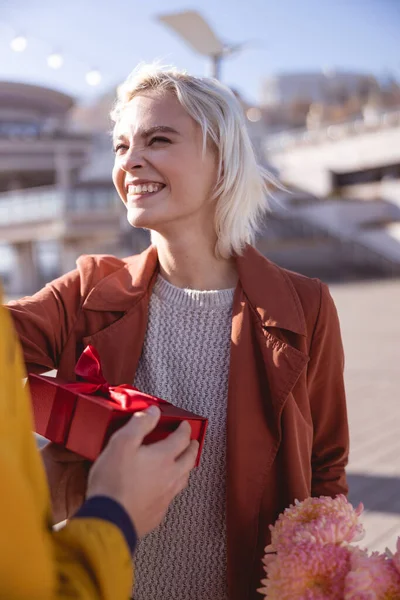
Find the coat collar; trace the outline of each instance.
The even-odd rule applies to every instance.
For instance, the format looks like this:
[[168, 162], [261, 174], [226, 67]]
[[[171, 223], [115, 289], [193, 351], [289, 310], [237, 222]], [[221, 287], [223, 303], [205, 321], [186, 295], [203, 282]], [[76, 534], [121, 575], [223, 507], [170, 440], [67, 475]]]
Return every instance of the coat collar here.
[[306, 335], [306, 325], [299, 298], [287, 272], [267, 259], [254, 248], [248, 245], [243, 254], [237, 258], [237, 264], [240, 283], [251, 305], [259, 315], [263, 326], [285, 329], [297, 334]]
[[124, 312], [128, 311], [141, 299], [148, 289], [158, 268], [158, 262], [157, 251], [154, 246], [150, 246], [145, 251], [140, 254], [127, 258], [123, 259], [121, 267], [99, 281], [91, 290], [87, 296], [83, 304], [83, 308], [96, 311], [109, 311]]
[[[306, 335], [306, 325], [298, 296], [287, 272], [264, 257], [254, 248], [248, 245], [242, 255], [236, 258], [240, 285], [251, 306], [256, 312], [261, 320], [263, 326], [285, 329], [300, 335]], [[121, 268], [106, 277], [94, 286], [86, 298], [83, 305], [84, 309], [99, 311], [118, 311], [125, 312], [131, 309], [143, 296], [148, 290], [158, 269], [157, 249], [151, 246], [142, 253], [125, 259]]]

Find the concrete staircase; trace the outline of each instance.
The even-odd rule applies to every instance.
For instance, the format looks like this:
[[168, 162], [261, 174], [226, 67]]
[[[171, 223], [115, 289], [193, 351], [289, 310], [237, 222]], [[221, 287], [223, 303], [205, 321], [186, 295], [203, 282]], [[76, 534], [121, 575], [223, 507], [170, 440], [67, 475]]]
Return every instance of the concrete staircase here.
[[282, 266], [310, 275], [339, 280], [362, 277], [400, 276], [400, 207], [396, 204], [385, 201], [376, 200], [364, 201], [339, 198], [326, 200], [299, 192], [287, 193], [280, 192], [275, 194], [271, 202], [272, 210], [267, 219], [258, 244], [260, 251]]

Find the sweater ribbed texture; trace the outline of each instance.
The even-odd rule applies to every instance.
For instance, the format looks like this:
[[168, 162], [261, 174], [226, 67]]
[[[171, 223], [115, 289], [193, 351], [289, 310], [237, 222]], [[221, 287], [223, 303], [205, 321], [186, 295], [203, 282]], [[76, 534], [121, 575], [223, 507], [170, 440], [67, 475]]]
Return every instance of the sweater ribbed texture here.
[[172, 504], [163, 523], [153, 532], [139, 542], [135, 556], [135, 577], [134, 600], [227, 600], [226, 529], [225, 511], [226, 497], [226, 417], [232, 313], [234, 290], [200, 291], [177, 288], [158, 275], [150, 302], [146, 337], [134, 384], [143, 391], [163, 398], [189, 411], [208, 417], [209, 424], [200, 466], [192, 472], [188, 488], [181, 493]]

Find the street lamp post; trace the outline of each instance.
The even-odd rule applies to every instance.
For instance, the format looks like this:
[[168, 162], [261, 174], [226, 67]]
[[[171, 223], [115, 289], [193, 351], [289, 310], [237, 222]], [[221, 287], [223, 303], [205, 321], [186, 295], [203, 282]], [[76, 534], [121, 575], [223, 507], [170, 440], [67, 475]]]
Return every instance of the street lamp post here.
[[220, 54], [215, 54], [210, 56], [211, 60], [211, 77], [220, 80], [221, 76], [221, 67], [223, 55], [219, 53]]
[[221, 66], [224, 58], [238, 51], [242, 48], [242, 44], [229, 45], [225, 44], [219, 39], [211, 28], [201, 15], [196, 11], [185, 11], [183, 12], [161, 15], [157, 18], [176, 33], [193, 49], [198, 53], [210, 59], [211, 63], [211, 76], [219, 80], [221, 76]]

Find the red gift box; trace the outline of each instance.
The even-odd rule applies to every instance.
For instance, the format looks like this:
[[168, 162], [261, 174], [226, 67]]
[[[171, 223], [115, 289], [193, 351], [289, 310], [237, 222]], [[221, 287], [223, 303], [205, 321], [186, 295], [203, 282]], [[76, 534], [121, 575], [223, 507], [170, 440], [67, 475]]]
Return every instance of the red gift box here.
[[156, 405], [160, 408], [161, 416], [156, 428], [145, 438], [144, 443], [151, 443], [164, 439], [185, 420], [189, 422], [191, 429], [191, 439], [198, 440], [199, 448], [196, 464], [198, 466], [203, 446], [208, 423], [207, 419], [173, 405], [162, 399], [140, 392], [137, 388], [128, 385], [110, 386], [103, 376], [99, 357], [94, 347], [88, 346], [79, 359], [75, 369], [76, 374], [85, 381], [74, 383], [68, 383], [58, 378], [29, 374], [28, 378], [32, 401], [36, 433], [92, 461], [96, 459], [107, 443], [111, 435], [129, 420], [132, 414], [145, 409], [152, 405]]

